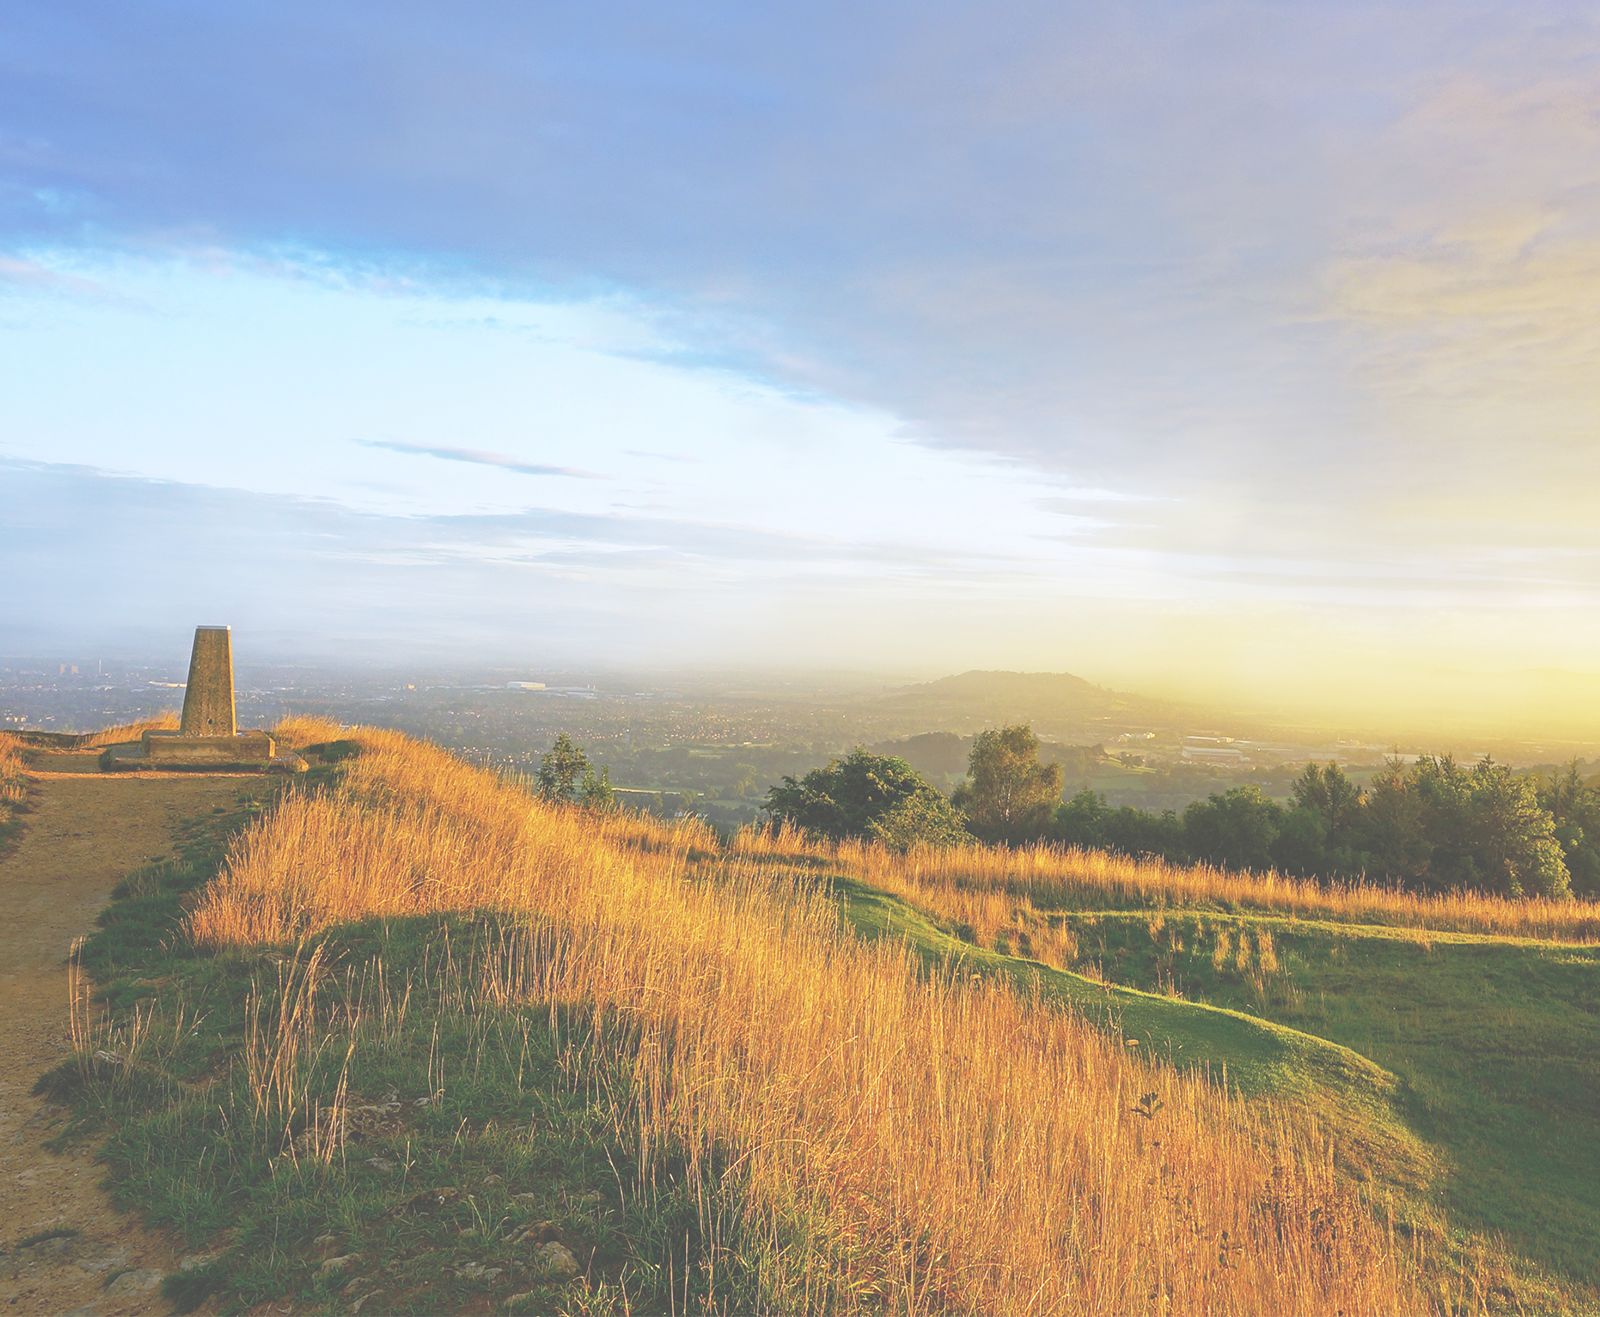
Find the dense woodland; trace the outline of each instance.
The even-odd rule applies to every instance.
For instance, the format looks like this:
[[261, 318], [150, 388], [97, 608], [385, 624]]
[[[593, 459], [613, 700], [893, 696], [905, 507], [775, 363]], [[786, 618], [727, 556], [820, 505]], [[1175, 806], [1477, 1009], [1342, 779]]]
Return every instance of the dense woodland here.
[[1271, 799], [1257, 786], [1238, 786], [1173, 812], [1109, 806], [1102, 795], [1086, 790], [1062, 800], [1063, 766], [1040, 760], [1038, 739], [1026, 724], [981, 733], [972, 747], [965, 778], [948, 799], [903, 759], [859, 750], [770, 790], [766, 808], [773, 818], [831, 837], [863, 836], [896, 845], [952, 843], [970, 836], [1013, 845], [1052, 842], [1229, 868], [1341, 879], [1367, 878], [1419, 891], [1463, 889], [1513, 896], [1600, 896], [1600, 778], [1585, 779], [1575, 763], [1558, 772], [1525, 775], [1488, 758], [1468, 766], [1447, 755], [1388, 765], [1363, 788], [1334, 763], [1305, 765], [1284, 802]]

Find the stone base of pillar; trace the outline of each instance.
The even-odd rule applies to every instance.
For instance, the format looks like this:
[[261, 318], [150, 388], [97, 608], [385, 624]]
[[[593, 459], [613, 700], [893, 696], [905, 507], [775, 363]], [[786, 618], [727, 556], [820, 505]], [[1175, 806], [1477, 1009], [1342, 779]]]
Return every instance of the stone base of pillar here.
[[299, 756], [289, 752], [279, 752], [272, 737], [266, 731], [248, 731], [229, 736], [189, 736], [173, 731], [146, 731], [139, 742], [109, 748], [103, 760], [104, 767], [114, 771], [212, 771], [297, 772], [306, 770], [306, 762]]

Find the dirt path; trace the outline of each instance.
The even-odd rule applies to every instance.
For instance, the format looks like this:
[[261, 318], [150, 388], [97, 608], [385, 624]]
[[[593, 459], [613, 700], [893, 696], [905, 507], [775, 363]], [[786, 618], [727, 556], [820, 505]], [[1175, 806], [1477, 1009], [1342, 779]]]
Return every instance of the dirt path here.
[[73, 938], [88, 932], [117, 882], [130, 871], [171, 852], [176, 825], [234, 801], [242, 784], [238, 778], [192, 776], [43, 776], [39, 777], [20, 841], [0, 862], [0, 1250], [0, 1313], [165, 1314], [158, 1282], [179, 1261], [169, 1245], [113, 1209], [100, 1184], [103, 1173], [86, 1150], [56, 1155], [42, 1147], [63, 1117], [30, 1094], [37, 1079], [67, 1054], [67, 980], [64, 957]]

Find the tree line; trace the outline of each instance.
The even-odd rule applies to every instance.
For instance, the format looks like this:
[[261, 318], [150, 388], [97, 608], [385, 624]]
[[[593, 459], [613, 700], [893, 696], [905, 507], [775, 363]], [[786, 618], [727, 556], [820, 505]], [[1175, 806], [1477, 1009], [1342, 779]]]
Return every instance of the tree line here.
[[1038, 739], [1027, 724], [983, 731], [972, 746], [966, 778], [948, 798], [900, 758], [859, 749], [799, 778], [787, 777], [769, 791], [765, 807], [771, 817], [832, 838], [864, 837], [902, 848], [914, 844], [951, 845], [974, 839], [1012, 845], [1052, 842], [1231, 868], [1340, 879], [1366, 878], [1424, 892], [1459, 888], [1510, 896], [1600, 896], [1600, 779], [1585, 781], [1575, 763], [1552, 776], [1528, 777], [1488, 758], [1467, 766], [1448, 756], [1424, 756], [1408, 766], [1393, 760], [1362, 788], [1336, 764], [1308, 764], [1294, 781], [1289, 802], [1274, 801], [1255, 786], [1238, 786], [1173, 812], [1109, 806], [1102, 795], [1086, 789], [1063, 801], [1062, 766], [1040, 762]]

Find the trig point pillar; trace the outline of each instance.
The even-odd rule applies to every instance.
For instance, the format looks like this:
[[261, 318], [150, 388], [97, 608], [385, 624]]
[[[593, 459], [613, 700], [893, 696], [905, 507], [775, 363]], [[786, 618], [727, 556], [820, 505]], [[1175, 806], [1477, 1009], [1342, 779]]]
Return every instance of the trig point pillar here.
[[230, 628], [226, 626], [197, 626], [195, 633], [181, 720], [180, 735], [184, 737], [233, 737], [237, 730]]
[[179, 731], [146, 729], [139, 744], [107, 747], [105, 765], [112, 770], [299, 772], [307, 768], [304, 758], [292, 753], [279, 753], [272, 737], [266, 731], [237, 729], [230, 627], [202, 625], [195, 630], [188, 678]]

